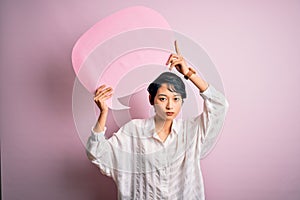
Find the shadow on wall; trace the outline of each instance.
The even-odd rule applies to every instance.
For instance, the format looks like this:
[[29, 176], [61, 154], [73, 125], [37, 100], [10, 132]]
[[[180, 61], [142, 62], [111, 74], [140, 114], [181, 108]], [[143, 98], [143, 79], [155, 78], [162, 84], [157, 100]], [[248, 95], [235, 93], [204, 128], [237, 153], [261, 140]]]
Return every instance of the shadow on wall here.
[[[79, 196], [84, 196], [78, 199], [102, 200], [100, 199], [111, 200], [117, 200], [117, 188], [113, 180], [105, 175], [101, 174], [100, 170], [94, 165], [88, 162], [88, 158], [83, 166], [81, 163], [85, 161], [79, 161], [73, 158], [71, 162], [70, 160], [67, 165], [64, 166], [65, 171], [64, 171], [65, 189], [73, 193], [78, 193]], [[82, 166], [77, 166], [80, 164]]]
[[[38, 92], [43, 96], [44, 103], [47, 104], [48, 109], [54, 111], [57, 115], [57, 113], [62, 114], [64, 113], [68, 115], [70, 110], [72, 112], [72, 95], [73, 87], [75, 76], [74, 72], [71, 66], [71, 62], [65, 61], [58, 63], [47, 63], [47, 67], [44, 68], [45, 72], [44, 71], [43, 75], [41, 82], [43, 83], [43, 87], [41, 87], [42, 91]], [[69, 115], [64, 117], [70, 117]], [[66, 112], [66, 108], [67, 110], [69, 112]], [[49, 58], [46, 59], [50, 60]]]
[[[55, 188], [48, 188], [48, 191], [60, 191], [59, 194], [49, 194], [50, 198], [64, 199], [65, 196], [74, 197], [73, 200], [82, 199], [99, 200], [103, 199], [108, 200], [117, 200], [117, 189], [114, 181], [110, 178], [103, 175], [98, 168], [89, 161], [86, 155], [84, 147], [76, 133], [72, 111], [72, 94], [75, 75], [71, 63], [69, 51], [65, 51], [58, 56], [54, 55], [50, 56], [44, 59], [48, 62], [42, 73], [39, 73], [40, 85], [38, 86], [40, 97], [47, 109], [47, 115], [45, 120], [49, 121], [51, 130], [47, 130], [49, 139], [48, 142], [54, 157], [45, 162], [50, 162], [55, 161], [55, 163], [46, 163], [52, 166], [51, 170], [53, 170], [48, 176], [55, 173], [57, 177], [49, 177], [50, 184], [55, 184]], [[55, 130], [56, 134], [52, 134]]]

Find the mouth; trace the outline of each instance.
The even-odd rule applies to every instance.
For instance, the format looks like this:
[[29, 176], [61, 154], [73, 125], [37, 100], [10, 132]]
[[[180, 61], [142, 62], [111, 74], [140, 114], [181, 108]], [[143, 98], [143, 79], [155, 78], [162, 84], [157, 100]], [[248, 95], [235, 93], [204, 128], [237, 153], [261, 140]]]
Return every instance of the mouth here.
[[169, 116], [173, 116], [174, 114], [174, 112], [166, 112], [166, 115]]

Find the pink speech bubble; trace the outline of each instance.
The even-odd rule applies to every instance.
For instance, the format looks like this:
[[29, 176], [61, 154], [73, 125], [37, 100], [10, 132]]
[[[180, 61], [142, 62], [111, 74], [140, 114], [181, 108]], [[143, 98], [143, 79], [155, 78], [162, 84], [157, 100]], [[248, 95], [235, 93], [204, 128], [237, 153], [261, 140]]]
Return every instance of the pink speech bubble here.
[[[92, 27], [79, 38], [74, 47], [72, 53], [72, 62], [74, 70], [80, 81], [90, 92], [93, 92], [95, 85], [91, 84], [89, 79], [95, 79], [85, 74], [83, 75], [79, 75], [79, 71], [84, 65], [84, 63], [95, 49], [106, 41], [120, 34], [128, 31], [133, 30], [144, 28], [159, 28], [164, 29], [171, 30], [170, 26], [164, 18], [159, 13], [152, 9], [141, 6], [135, 6], [137, 7], [132, 7], [121, 10], [103, 19], [96, 24]], [[160, 59], [166, 55], [159, 55]], [[115, 49], [111, 49], [112, 52]]]

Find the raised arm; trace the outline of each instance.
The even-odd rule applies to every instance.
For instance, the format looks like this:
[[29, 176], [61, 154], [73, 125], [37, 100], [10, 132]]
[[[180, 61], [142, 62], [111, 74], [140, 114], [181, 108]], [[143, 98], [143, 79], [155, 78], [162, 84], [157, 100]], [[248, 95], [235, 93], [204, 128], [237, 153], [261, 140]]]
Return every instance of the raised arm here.
[[104, 130], [106, 123], [108, 111], [108, 106], [107, 106], [105, 101], [111, 97], [112, 95], [112, 88], [110, 87], [106, 87], [105, 89], [105, 85], [102, 85], [96, 90], [94, 100], [100, 110], [100, 114], [97, 121], [95, 126], [94, 129], [95, 132], [100, 132], [104, 131]]
[[175, 43], [176, 54], [171, 54], [166, 64], [166, 65], [170, 65], [170, 71], [174, 66], [177, 70], [177, 71], [184, 75], [185, 78], [191, 80], [196, 87], [201, 91], [199, 92], [204, 92], [208, 87], [208, 83], [200, 77], [201, 76], [196, 75], [196, 72], [194, 68], [188, 66], [185, 60], [181, 54], [178, 47], [177, 42], [176, 40]]
[[87, 153], [89, 160], [90, 160], [99, 167], [102, 173], [108, 176], [112, 176], [111, 169], [107, 163], [111, 163], [112, 158], [110, 152], [112, 151], [110, 143], [106, 140], [105, 136], [107, 115], [108, 115], [108, 106], [107, 106], [105, 101], [111, 97], [112, 95], [112, 88], [108, 87], [104, 87], [106, 86], [104, 84], [97, 89], [95, 93], [94, 100], [100, 110], [100, 113], [97, 121], [95, 125], [92, 129], [91, 131], [91, 135], [88, 140], [86, 146]]
[[178, 49], [177, 43], [175, 40], [175, 48], [177, 54], [171, 54], [166, 64], [169, 65], [171, 70], [174, 66], [177, 70], [177, 71], [184, 75], [185, 78], [190, 80], [198, 88], [203, 99], [204, 100], [203, 111], [200, 115], [191, 121], [191, 123], [198, 127], [199, 132], [198, 136], [199, 148], [200, 153], [201, 151], [200, 157], [203, 158], [208, 154], [213, 147], [216, 142], [224, 121], [226, 113], [228, 109], [228, 103], [224, 95], [220, 92], [216, 90], [213, 86], [209, 84], [199, 76], [196, 73], [195, 69], [188, 67], [184, 59], [181, 55]]

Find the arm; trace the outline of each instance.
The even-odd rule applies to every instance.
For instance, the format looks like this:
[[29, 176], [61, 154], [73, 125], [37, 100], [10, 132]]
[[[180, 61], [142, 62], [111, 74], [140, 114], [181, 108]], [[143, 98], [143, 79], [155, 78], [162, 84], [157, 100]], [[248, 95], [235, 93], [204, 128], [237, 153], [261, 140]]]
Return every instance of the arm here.
[[108, 176], [112, 176], [111, 171], [109, 167], [109, 163], [112, 161], [111, 156], [109, 152], [111, 151], [111, 146], [107, 140], [106, 140], [105, 136], [106, 126], [105, 128], [108, 112], [108, 108], [105, 102], [106, 100], [112, 96], [112, 88], [108, 87], [109, 88], [105, 88], [105, 85], [102, 85], [96, 90], [94, 100], [100, 110], [100, 114], [97, 121], [95, 125], [92, 129], [91, 131], [91, 135], [88, 140], [86, 145], [87, 153], [89, 160], [90, 160], [99, 167], [102, 173]]
[[106, 138], [105, 135], [106, 127], [104, 127], [104, 131], [99, 132], [95, 132], [95, 127], [92, 127], [91, 131], [91, 135], [88, 140], [86, 146], [88, 157], [92, 162], [94, 164], [100, 168], [100, 170], [103, 174], [112, 177], [115, 181], [117, 171], [123, 171], [131, 172], [136, 161], [134, 159], [139, 158], [134, 156], [136, 154], [130, 153], [135, 150], [136, 146], [132, 144], [133, 140], [132, 133], [140, 127], [135, 124], [135, 120], [131, 120], [125, 124], [115, 133], [110, 138]]
[[193, 67], [188, 67], [185, 60], [181, 54], [180, 53], [177, 45], [177, 41], [175, 41], [175, 45], [176, 53], [178, 54], [171, 54], [166, 64], [166, 65], [170, 65], [170, 70], [174, 67], [176, 68], [178, 72], [179, 72], [185, 76], [187, 76], [200, 91], [201, 92], [205, 91], [208, 87], [208, 83], [203, 79], [199, 76], [194, 73], [189, 74], [190, 70], [191, 72], [195, 72], [195, 69], [191, 68]]
[[204, 158], [210, 151], [214, 146], [221, 131], [229, 105], [228, 102], [223, 94], [217, 90], [211, 85], [203, 92], [200, 92], [200, 94], [204, 100], [203, 111], [196, 119], [200, 136], [198, 139], [198, 142], [200, 146], [200, 152], [201, 150], [200, 158]]
[[198, 127], [199, 133], [198, 142], [201, 147], [198, 148], [201, 152], [201, 158], [205, 157], [209, 152], [215, 144], [223, 124], [228, 107], [228, 103], [224, 95], [218, 91], [211, 85], [210, 85], [204, 80], [199, 76], [194, 73], [196, 71], [192, 68], [188, 67], [184, 59], [179, 52], [176, 40], [175, 42], [175, 48], [177, 54], [171, 54], [166, 64], [170, 64], [170, 70], [174, 67], [182, 74], [190, 80], [199, 90], [204, 102], [203, 112], [199, 116], [192, 120], [192, 124]]
[[107, 118], [108, 111], [108, 107], [105, 102], [108, 99], [112, 96], [112, 89], [111, 87], [105, 88], [105, 85], [102, 85], [96, 90], [94, 100], [100, 110], [100, 114], [98, 118], [97, 122], [94, 128], [95, 133], [96, 132], [100, 132], [104, 131], [105, 126]]
[[107, 176], [112, 176], [112, 159], [110, 151], [111, 152], [112, 151], [110, 143], [109, 143], [105, 137], [105, 132], [106, 128], [104, 128], [104, 131], [100, 132], [95, 132], [93, 127], [91, 131], [91, 135], [88, 139], [86, 146], [86, 152], [89, 160], [98, 167], [103, 174]]

